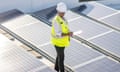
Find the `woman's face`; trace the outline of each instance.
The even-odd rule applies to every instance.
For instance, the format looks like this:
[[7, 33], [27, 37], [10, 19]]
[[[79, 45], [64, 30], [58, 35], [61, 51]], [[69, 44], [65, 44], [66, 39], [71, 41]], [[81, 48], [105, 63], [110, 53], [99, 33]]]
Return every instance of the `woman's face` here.
[[59, 16], [63, 17], [65, 14], [64, 12], [58, 12]]

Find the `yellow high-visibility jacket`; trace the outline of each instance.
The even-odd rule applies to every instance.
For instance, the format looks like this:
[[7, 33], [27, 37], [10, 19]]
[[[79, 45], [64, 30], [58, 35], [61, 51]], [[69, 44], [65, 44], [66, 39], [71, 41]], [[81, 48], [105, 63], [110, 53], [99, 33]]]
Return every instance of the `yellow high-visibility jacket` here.
[[52, 24], [51, 34], [52, 36], [51, 40], [52, 44], [57, 46], [62, 47], [69, 46], [70, 42], [70, 36], [58, 37], [56, 36], [55, 27], [54, 29], [54, 24], [56, 21], [58, 25], [59, 23], [59, 26], [61, 26], [62, 33], [66, 34], [70, 33], [69, 32], [68, 24], [58, 15], [55, 15], [57, 16], [53, 19]]

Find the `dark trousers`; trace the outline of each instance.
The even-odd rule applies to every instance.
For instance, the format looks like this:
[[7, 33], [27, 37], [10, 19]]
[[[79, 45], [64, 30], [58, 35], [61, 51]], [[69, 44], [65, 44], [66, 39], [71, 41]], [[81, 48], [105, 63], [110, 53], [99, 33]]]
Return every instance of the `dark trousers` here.
[[55, 70], [59, 72], [60, 70], [60, 72], [64, 72], [64, 51], [65, 47], [61, 47], [55, 46], [55, 47], [57, 54], [55, 66]]

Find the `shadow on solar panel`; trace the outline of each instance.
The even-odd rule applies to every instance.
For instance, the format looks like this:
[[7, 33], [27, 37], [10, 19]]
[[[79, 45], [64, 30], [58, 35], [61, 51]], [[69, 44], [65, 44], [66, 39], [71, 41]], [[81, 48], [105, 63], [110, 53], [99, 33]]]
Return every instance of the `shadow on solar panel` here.
[[0, 13], [0, 23], [4, 22], [17, 17], [24, 14], [24, 13], [16, 9], [12, 9], [14, 10], [10, 10], [6, 12]]
[[49, 19], [54, 17], [57, 13], [56, 9], [54, 9], [46, 15], [46, 17], [49, 21]]
[[71, 9], [71, 10], [80, 14], [81, 13], [85, 14], [85, 15], [89, 13], [90, 11], [91, 13], [91, 11], [94, 7], [92, 5], [88, 4], [83, 4], [79, 6]]

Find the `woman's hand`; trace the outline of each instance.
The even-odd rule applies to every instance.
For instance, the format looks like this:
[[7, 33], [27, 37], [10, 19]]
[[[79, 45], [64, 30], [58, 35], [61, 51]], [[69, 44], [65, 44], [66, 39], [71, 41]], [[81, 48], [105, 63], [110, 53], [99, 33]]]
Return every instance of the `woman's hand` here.
[[70, 32], [66, 34], [62, 33], [62, 36], [73, 36], [73, 32]]

